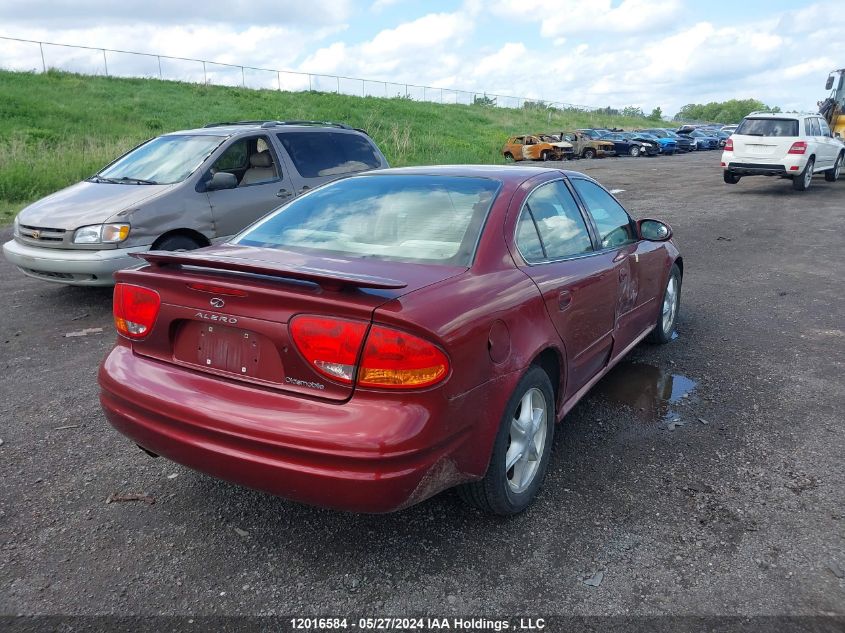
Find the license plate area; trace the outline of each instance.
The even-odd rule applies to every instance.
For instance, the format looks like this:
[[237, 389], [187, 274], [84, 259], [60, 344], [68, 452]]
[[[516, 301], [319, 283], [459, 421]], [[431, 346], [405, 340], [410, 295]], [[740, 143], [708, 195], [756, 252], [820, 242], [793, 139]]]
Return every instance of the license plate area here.
[[247, 380], [281, 384], [284, 380], [284, 371], [277, 347], [270, 338], [263, 334], [239, 328], [224, 325], [193, 321], [182, 321], [177, 328], [174, 344], [174, 361], [213, 373], [226, 375]]

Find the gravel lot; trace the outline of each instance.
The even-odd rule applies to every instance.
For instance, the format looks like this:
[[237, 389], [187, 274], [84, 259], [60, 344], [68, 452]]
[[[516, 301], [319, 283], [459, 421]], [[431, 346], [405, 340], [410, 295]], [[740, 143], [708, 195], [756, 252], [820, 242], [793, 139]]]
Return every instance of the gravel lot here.
[[[794, 193], [788, 181], [749, 177], [734, 187], [722, 184], [717, 151], [683, 156], [572, 162], [564, 166], [589, 173], [617, 194], [636, 217], [655, 216], [672, 223], [686, 268], [677, 341], [662, 347], [640, 346], [573, 411], [559, 430], [547, 483], [534, 507], [514, 519], [491, 519], [465, 507], [451, 491], [394, 516], [355, 516], [302, 506], [214, 479], [160, 459], [150, 459], [107, 424], [97, 402], [96, 367], [113, 342], [110, 291], [63, 287], [25, 278], [1, 259], [0, 351], [3, 370], [0, 406], [0, 573], [1, 614], [221, 614], [476, 615], [845, 614], [845, 388], [843, 384], [845, 292], [842, 233], [845, 229], [845, 182], [828, 183], [818, 176], [807, 193]], [[112, 493], [145, 493], [156, 502], [105, 503]]]

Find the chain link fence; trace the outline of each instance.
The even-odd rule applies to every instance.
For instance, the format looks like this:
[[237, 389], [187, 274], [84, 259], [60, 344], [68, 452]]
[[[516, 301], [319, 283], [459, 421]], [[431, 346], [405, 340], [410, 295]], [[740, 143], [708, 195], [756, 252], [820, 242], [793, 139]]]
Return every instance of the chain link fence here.
[[272, 89], [282, 91], [314, 91], [367, 97], [400, 98], [438, 103], [470, 105], [476, 103], [497, 107], [517, 109], [528, 106], [585, 112], [594, 112], [602, 109], [597, 107], [523, 97], [341, 76], [262, 68], [196, 59], [95, 47], [69, 45], [0, 36], [0, 68], [13, 71], [46, 72], [51, 69], [90, 75], [99, 75], [119, 77], [137, 77], [258, 89]]

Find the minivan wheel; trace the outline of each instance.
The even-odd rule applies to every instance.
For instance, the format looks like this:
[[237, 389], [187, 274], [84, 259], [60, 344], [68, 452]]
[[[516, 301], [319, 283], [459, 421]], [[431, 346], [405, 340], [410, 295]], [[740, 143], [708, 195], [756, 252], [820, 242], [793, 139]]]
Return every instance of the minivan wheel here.
[[736, 184], [741, 180], [741, 176], [727, 170], [726, 169], [723, 173], [724, 182], [728, 184]]
[[545, 477], [549, 464], [555, 424], [555, 404], [552, 385], [546, 372], [538, 366], [531, 366], [518, 383], [505, 409], [495, 441], [487, 472], [482, 480], [461, 485], [457, 490], [463, 500], [487, 513], [501, 515], [514, 515], [524, 510], [535, 498]]
[[825, 180], [829, 182], [835, 182], [839, 178], [843, 161], [843, 155], [844, 154], [840, 153], [836, 160], [833, 168], [825, 171]]
[[810, 158], [807, 163], [803, 172], [793, 177], [793, 189], [797, 191], [806, 191], [809, 187], [812, 181], [814, 165], [814, 159]]
[[192, 238], [182, 235], [170, 235], [159, 242], [150, 250], [175, 251], [184, 251], [193, 250], [202, 246]]
[[664, 291], [663, 298], [654, 328], [647, 338], [650, 343], [665, 344], [672, 340], [672, 336], [674, 331], [680, 306], [680, 300], [682, 280], [680, 270], [677, 264], [673, 264]]

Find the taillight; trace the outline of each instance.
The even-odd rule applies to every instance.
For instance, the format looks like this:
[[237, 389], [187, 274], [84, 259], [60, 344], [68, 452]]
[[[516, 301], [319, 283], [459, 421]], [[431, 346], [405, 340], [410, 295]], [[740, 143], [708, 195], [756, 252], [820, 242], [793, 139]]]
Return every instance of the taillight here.
[[807, 143], [803, 141], [797, 141], [793, 143], [788, 152], [788, 154], [795, 154], [802, 155], [806, 152], [807, 148]]
[[[449, 370], [449, 362], [444, 352], [430, 342], [411, 334], [383, 326], [373, 325], [364, 342], [367, 326], [365, 322], [308, 315], [300, 315], [291, 320], [289, 327], [292, 339], [309, 364], [322, 374], [344, 384], [351, 384], [356, 378], [360, 386], [396, 389], [430, 387], [445, 378]], [[361, 358], [358, 366], [359, 353]]]
[[390, 388], [418, 388], [431, 386], [442, 380], [448, 374], [449, 362], [445, 354], [437, 347], [431, 343], [413, 335], [386, 327], [373, 325], [368, 336], [359, 372], [358, 383], [363, 386]]
[[734, 149], [732, 138], [728, 138], [724, 147], [724, 151], [733, 151]]
[[131, 339], [139, 340], [145, 337], [153, 327], [160, 308], [160, 297], [158, 293], [150, 289], [126, 283], [119, 283], [115, 285], [113, 301], [113, 311], [116, 328], [119, 333]]
[[291, 320], [289, 327], [291, 335], [297, 347], [309, 364], [328, 377], [343, 383], [351, 384], [355, 376], [356, 363], [367, 326], [365, 322], [344, 320], [335, 318], [300, 315]]
[[188, 283], [187, 286], [192, 289], [198, 291], [221, 295], [245, 297], [248, 293], [244, 290], [211, 284], [203, 283]]

